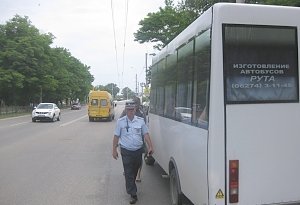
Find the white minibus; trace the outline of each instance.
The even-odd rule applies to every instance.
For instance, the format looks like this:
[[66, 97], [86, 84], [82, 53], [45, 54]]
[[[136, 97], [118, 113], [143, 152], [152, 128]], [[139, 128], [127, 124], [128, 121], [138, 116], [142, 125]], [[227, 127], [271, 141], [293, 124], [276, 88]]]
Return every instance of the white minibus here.
[[153, 157], [170, 177], [171, 205], [180, 205], [187, 197], [194, 205], [300, 205], [300, 124], [299, 83], [299, 54], [300, 8], [291, 7], [250, 4], [218, 3], [211, 7], [174, 39], [153, 58], [151, 69], [151, 84], [149, 120], [149, 128], [155, 151]]

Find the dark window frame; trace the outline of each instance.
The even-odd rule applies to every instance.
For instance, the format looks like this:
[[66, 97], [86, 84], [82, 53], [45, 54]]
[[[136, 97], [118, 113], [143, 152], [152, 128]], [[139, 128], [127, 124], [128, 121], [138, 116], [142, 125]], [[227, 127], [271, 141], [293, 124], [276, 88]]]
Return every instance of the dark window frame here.
[[[287, 26], [283, 26], [263, 25], [241, 24], [222, 24], [222, 28], [223, 48], [223, 63], [224, 85], [224, 96], [225, 104], [250, 104], [273, 103], [299, 103], [299, 71], [298, 46], [297, 31], [297, 27]], [[294, 39], [292, 39], [294, 43], [293, 46], [292, 44], [294, 50], [291, 51], [294, 55], [293, 59], [296, 60], [291, 62], [291, 64], [295, 66], [293, 67], [295, 68], [293, 72], [292, 79], [296, 85], [293, 88], [297, 90], [293, 92], [295, 93], [294, 99], [279, 99], [273, 100], [275, 99], [263, 100], [258, 99], [256, 100], [236, 100], [228, 99], [229, 97], [227, 92], [229, 88], [228, 89], [227, 80], [231, 77], [232, 79], [232, 74], [230, 77], [227, 73], [227, 72], [231, 72], [226, 70], [227, 66], [226, 61], [226, 42], [225, 29], [226, 27], [230, 27], [232, 28], [236, 27], [243, 28], [255, 28], [278, 29], [286, 29], [286, 31], [289, 29], [294, 31], [295, 32]], [[273, 92], [279, 90], [280, 88], [276, 90], [277, 89], [273, 87]], [[247, 92], [242, 92], [242, 94], [247, 94]], [[283, 86], [281, 89], [283, 90]], [[277, 96], [272, 96], [275, 97]]]

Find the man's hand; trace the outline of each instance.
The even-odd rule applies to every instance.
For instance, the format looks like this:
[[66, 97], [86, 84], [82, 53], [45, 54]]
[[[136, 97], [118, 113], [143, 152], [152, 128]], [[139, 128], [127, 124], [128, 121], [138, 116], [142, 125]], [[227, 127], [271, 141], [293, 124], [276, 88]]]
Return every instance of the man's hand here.
[[151, 147], [147, 149], [149, 150], [148, 151], [147, 155], [150, 156], [154, 153], [152, 152], [154, 152], [152, 147]]
[[154, 153], [154, 151], [152, 145], [152, 144], [149, 133], [146, 133], [144, 136], [144, 138], [148, 146], [148, 150], [147, 155], [150, 156]]
[[113, 158], [117, 160], [118, 158], [118, 154], [117, 149], [118, 145], [119, 137], [118, 138], [115, 134], [113, 140], [112, 154]]
[[116, 148], [114, 148], [113, 151], [112, 155], [114, 159], [116, 159], [117, 161], [118, 157], [118, 153]]

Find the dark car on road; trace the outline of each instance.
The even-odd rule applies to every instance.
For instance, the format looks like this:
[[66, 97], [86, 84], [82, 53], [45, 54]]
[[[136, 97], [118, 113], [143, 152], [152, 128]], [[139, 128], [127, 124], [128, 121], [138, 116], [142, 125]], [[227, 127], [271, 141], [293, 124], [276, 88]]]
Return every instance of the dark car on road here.
[[77, 103], [73, 103], [71, 106], [71, 110], [80, 110], [81, 108], [81, 106], [79, 102]]

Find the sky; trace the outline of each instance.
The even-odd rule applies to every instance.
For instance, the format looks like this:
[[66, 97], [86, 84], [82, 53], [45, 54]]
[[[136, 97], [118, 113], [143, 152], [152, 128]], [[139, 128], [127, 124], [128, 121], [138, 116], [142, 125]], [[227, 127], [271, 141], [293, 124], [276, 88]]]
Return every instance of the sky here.
[[[43, 33], [51, 33], [56, 37], [51, 47], [63, 47], [69, 50], [70, 53], [84, 64], [90, 67], [90, 72], [95, 78], [93, 85], [106, 85], [110, 83], [115, 83], [121, 89], [128, 86], [132, 91], [136, 91], [136, 81], [139, 84], [145, 82], [146, 53], [158, 53], [153, 48], [153, 44], [148, 43], [144, 44], [140, 44], [134, 40], [133, 33], [139, 29], [139, 21], [145, 18], [149, 12], [155, 12], [159, 11], [159, 7], [164, 7], [164, 0], [0, 0], [0, 24], [4, 24], [11, 19], [17, 14], [23, 17], [28, 16], [32, 24]], [[148, 66], [151, 65], [152, 58], [148, 55], [147, 62]], [[142, 92], [140, 85], [137, 91]]]

